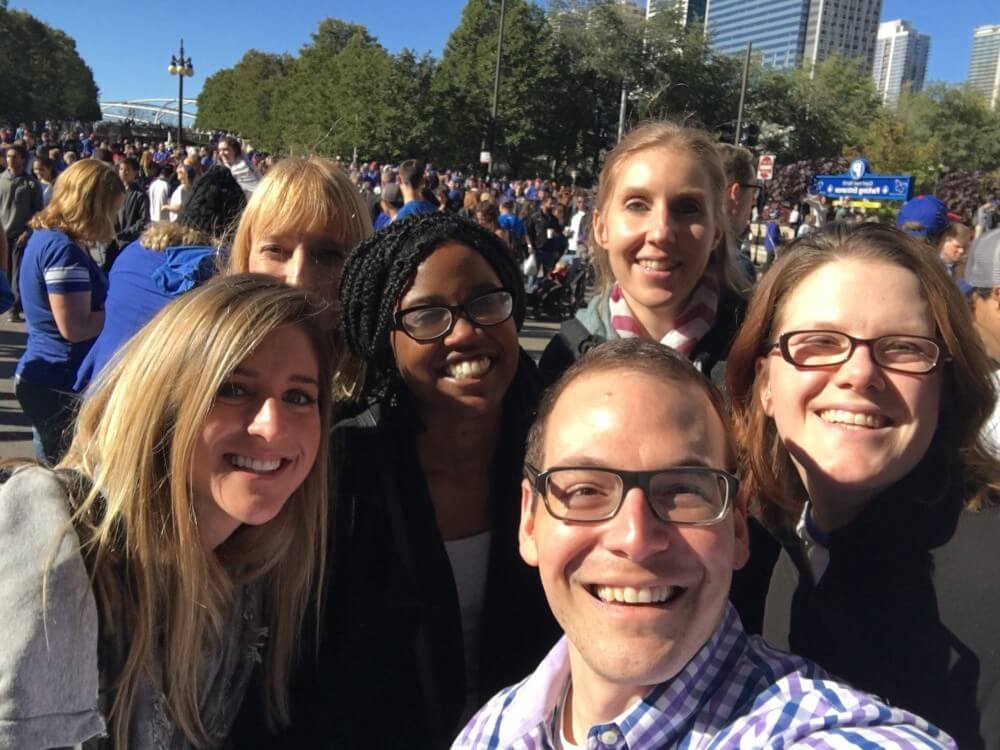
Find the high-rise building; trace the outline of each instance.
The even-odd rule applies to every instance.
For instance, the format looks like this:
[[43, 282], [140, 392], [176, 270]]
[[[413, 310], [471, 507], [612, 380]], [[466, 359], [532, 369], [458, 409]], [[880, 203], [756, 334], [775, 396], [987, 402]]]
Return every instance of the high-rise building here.
[[725, 54], [738, 54], [744, 50], [748, 41], [753, 42], [754, 55], [760, 55], [765, 66], [777, 68], [794, 68], [800, 63], [804, 47], [810, 0], [708, 0], [706, 10], [706, 30], [711, 46], [718, 52]]
[[875, 47], [872, 77], [884, 104], [891, 105], [897, 103], [905, 83], [910, 83], [912, 91], [919, 91], [924, 84], [931, 37], [917, 32], [908, 20], [894, 20], [880, 23]]
[[812, 69], [817, 63], [834, 54], [839, 54], [846, 58], [862, 58], [866, 71], [871, 69], [882, 7], [882, 0], [811, 0], [803, 56], [806, 63]]
[[707, 0], [646, 0], [646, 18], [652, 17], [659, 10], [670, 7], [675, 7], [679, 9], [681, 22], [686, 25], [703, 22], [705, 17]]
[[751, 40], [755, 53], [760, 53], [764, 66], [780, 68], [795, 67], [804, 61], [811, 67], [829, 55], [837, 53], [849, 58], [859, 57], [864, 60], [866, 68], [871, 66], [882, 0], [708, 0], [706, 10], [706, 26], [712, 48], [721, 53], [739, 53]]
[[993, 109], [1000, 109], [1000, 24], [977, 27], [974, 31], [968, 78], [968, 83], [985, 97]]

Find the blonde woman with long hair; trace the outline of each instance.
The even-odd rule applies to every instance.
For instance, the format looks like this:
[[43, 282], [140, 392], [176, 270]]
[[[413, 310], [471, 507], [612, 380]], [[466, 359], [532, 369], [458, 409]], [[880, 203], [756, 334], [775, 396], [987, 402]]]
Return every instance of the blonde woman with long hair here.
[[56, 468], [18, 467], [0, 490], [0, 598], [7, 607], [0, 651], [0, 746], [25, 749], [72, 746], [106, 734], [115, 748], [212, 748], [222, 745], [258, 662], [263, 704], [269, 722], [288, 722], [287, 682], [306, 619], [306, 603], [322, 591], [327, 522], [327, 460], [330, 360], [315, 308], [302, 293], [261, 275], [243, 275], [217, 279], [169, 304], [128, 345], [95, 383], [81, 410], [69, 454]]
[[592, 256], [599, 275], [600, 289], [587, 308], [565, 323], [548, 345], [538, 366], [544, 382], [551, 383], [594, 342], [635, 337], [658, 341], [685, 356], [719, 385], [724, 377], [726, 357], [745, 310], [745, 278], [727, 249], [726, 179], [714, 139], [704, 131], [669, 122], [650, 121], [634, 129], [608, 154], [601, 171], [592, 222]]
[[115, 217], [124, 199], [124, 188], [113, 169], [98, 160], [80, 160], [65, 171], [56, 182], [50, 204], [32, 219], [29, 225], [33, 231], [26, 245], [20, 267], [20, 294], [27, 326], [27, 347], [17, 366], [15, 380], [16, 396], [35, 433], [37, 457], [55, 464], [65, 448], [64, 431], [71, 421], [75, 401], [73, 389], [77, 369], [104, 325], [104, 304], [107, 293], [107, 278], [85, 247], [90, 243], [109, 242], [115, 237]]
[[284, 158], [272, 167], [254, 192], [244, 212], [234, 240], [230, 258], [230, 271], [264, 273], [281, 279], [291, 286], [301, 288], [329, 304], [323, 323], [332, 332], [335, 327], [337, 287], [345, 259], [353, 247], [372, 234], [370, 215], [359, 194], [344, 171], [333, 160], [313, 156], [305, 158]]

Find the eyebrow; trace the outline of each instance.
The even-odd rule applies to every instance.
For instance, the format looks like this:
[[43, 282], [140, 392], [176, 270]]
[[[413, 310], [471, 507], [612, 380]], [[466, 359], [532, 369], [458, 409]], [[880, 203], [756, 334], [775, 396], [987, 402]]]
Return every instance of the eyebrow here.
[[[252, 368], [241, 365], [234, 369], [233, 374], [253, 379], [260, 377], [260, 373]], [[303, 374], [291, 374], [288, 379], [293, 382], [309, 384], [318, 387], [319, 383], [317, 379]]]
[[[550, 467], [580, 467], [600, 469], [619, 469], [625, 471], [631, 471], [631, 469], [621, 469], [617, 466], [613, 466], [605, 460], [584, 454], [567, 456], [557, 461], [551, 462]], [[658, 469], [697, 467], [719, 469], [708, 461], [703, 457], [692, 454], [688, 454], [675, 461], [665, 462], [670, 465], [660, 465]]]
[[[401, 309], [425, 305], [432, 305], [451, 306], [441, 295], [435, 294], [424, 294], [401, 302]], [[478, 297], [491, 292], [504, 290], [501, 285], [491, 282], [486, 282], [475, 286], [460, 304], [464, 304]]]

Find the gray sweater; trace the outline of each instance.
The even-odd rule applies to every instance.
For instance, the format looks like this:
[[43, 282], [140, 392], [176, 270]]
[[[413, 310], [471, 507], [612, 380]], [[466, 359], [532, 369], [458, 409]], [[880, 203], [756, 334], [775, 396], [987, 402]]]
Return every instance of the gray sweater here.
[[[83, 745], [87, 748], [111, 748], [105, 719], [112, 700], [111, 687], [129, 646], [125, 639], [101, 642], [96, 602], [75, 531], [69, 526], [70, 504], [65, 489], [53, 472], [37, 466], [17, 471], [0, 489], [0, 596], [4, 617], [0, 653], [0, 750], [35, 750]], [[201, 664], [191, 664], [201, 675], [201, 716], [214, 746], [221, 745], [235, 718], [267, 631], [260, 627], [260, 588], [254, 584], [238, 587], [226, 618], [221, 648], [206, 648]], [[159, 660], [154, 658], [150, 668], [154, 679], [141, 682], [133, 706], [129, 736], [129, 750], [170, 750], [192, 748], [169, 716], [164, 694], [159, 688]]]

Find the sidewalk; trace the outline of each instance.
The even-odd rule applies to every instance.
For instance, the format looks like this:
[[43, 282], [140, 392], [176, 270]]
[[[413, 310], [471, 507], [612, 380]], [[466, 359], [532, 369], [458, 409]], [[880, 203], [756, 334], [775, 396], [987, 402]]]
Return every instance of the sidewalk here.
[[13, 374], [18, 360], [23, 352], [26, 338], [23, 323], [9, 323], [4, 315], [0, 327], [0, 459], [19, 457], [31, 458], [35, 455], [31, 440], [32, 436], [30, 424], [24, 416], [14, 394]]

